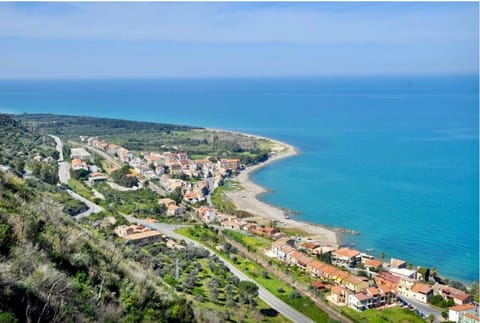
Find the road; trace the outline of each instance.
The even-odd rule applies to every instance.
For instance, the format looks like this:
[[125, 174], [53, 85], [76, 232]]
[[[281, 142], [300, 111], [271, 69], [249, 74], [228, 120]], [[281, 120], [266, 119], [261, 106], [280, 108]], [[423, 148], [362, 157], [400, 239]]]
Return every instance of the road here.
[[427, 304], [422, 303], [414, 299], [403, 296], [399, 296], [398, 298], [409, 304], [410, 304], [421, 313], [425, 314], [427, 317], [431, 314], [433, 314], [435, 318], [435, 322], [439, 322], [443, 321], [443, 319], [441, 315], [441, 311], [434, 308], [433, 308]]
[[[59, 160], [58, 164], [59, 166], [58, 170], [59, 174], [59, 179], [60, 183], [64, 184], [68, 184], [68, 181], [70, 177], [69, 170], [69, 164], [64, 161], [63, 150], [63, 144], [59, 137], [52, 135], [48, 135], [55, 140], [56, 144], [56, 149], [59, 153]], [[103, 208], [86, 199], [69, 189], [65, 190], [71, 197], [80, 201], [84, 203], [88, 206], [88, 210], [77, 215], [72, 218], [79, 219], [88, 216], [93, 213], [97, 213], [103, 211]]]
[[67, 188], [67, 193], [74, 198], [84, 203], [88, 206], [88, 210], [79, 214], [75, 216], [72, 217], [75, 219], [80, 219], [84, 217], [86, 217], [94, 213], [98, 213], [104, 210], [103, 209], [103, 208], [85, 198], [84, 198], [76, 193], [68, 189]]
[[[304, 315], [276, 297], [264, 288], [259, 285], [259, 297], [269, 305], [291, 321], [300, 323], [305, 322], [314, 322]], [[211, 254], [215, 254], [214, 252], [206, 248], [197, 242], [174, 232], [173, 231], [183, 226], [179, 225], [173, 225], [162, 223], [148, 223], [136, 218], [126, 215], [125, 218], [130, 222], [141, 224], [152, 229], [179, 240], [183, 240], [192, 245], [208, 250]], [[227, 261], [219, 257], [220, 260], [229, 268], [231, 272], [241, 280], [243, 280], [255, 282]]]
[[56, 149], [59, 153], [59, 158], [58, 162], [59, 170], [59, 179], [60, 183], [65, 184], [67, 184], [69, 179], [70, 179], [70, 174], [69, 172], [70, 164], [64, 161], [63, 150], [63, 144], [59, 137], [52, 135], [48, 135], [51, 137], [55, 140], [56, 144]]

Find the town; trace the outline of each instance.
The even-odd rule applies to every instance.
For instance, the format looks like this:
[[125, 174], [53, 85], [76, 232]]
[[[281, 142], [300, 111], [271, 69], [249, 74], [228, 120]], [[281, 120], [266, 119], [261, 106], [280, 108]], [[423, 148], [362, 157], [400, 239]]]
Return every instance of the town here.
[[[471, 296], [463, 290], [444, 284], [427, 268], [415, 267], [403, 260], [392, 258], [388, 261], [349, 247], [326, 245], [307, 236], [287, 234], [273, 223], [269, 225], [260, 224], [246, 217], [242, 217], [220, 211], [211, 201], [211, 192], [223, 185], [227, 179], [245, 167], [238, 159], [213, 159], [191, 160], [186, 152], [181, 151], [171, 152], [144, 152], [138, 155], [118, 145], [112, 144], [98, 138], [81, 136], [81, 141], [86, 147], [71, 148], [71, 162], [72, 172], [81, 169], [90, 172], [86, 182], [92, 184], [109, 180], [112, 173], [119, 170], [119, 164], [112, 163], [108, 172], [90, 164], [92, 156], [86, 149], [96, 154], [100, 151], [117, 161], [127, 164], [130, 169], [128, 176], [137, 178], [134, 187], [145, 186], [156, 192], [170, 194], [176, 191], [181, 197], [181, 201], [160, 196], [157, 203], [164, 207], [168, 216], [188, 217], [198, 222], [248, 235], [262, 237], [271, 242], [271, 246], [258, 251], [267, 259], [273, 259], [285, 265], [299, 270], [312, 278], [309, 288], [321, 293], [332, 307], [340, 307], [345, 306], [360, 312], [369, 309], [383, 309], [399, 306], [409, 309], [426, 321], [479, 322], [479, 308]], [[180, 249], [184, 246], [147, 225], [157, 220], [146, 218], [146, 225], [133, 224], [120, 226], [115, 229], [116, 234], [130, 242], [143, 244], [155, 241], [163, 241], [168, 247]]]

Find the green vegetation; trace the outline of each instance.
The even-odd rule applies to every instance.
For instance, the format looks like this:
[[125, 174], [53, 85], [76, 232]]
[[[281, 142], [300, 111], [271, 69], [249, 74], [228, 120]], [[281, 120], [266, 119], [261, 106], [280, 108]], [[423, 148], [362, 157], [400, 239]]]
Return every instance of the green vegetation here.
[[355, 322], [364, 323], [362, 322], [375, 323], [382, 323], [386, 322], [397, 323], [421, 323], [425, 321], [415, 314], [407, 309], [405, 309], [398, 307], [394, 307], [386, 309], [380, 311], [372, 309], [361, 312], [358, 312], [350, 308], [346, 307], [342, 307], [341, 312]]
[[102, 194], [105, 198], [105, 200], [100, 202], [101, 205], [107, 208], [126, 214], [134, 214], [141, 217], [149, 217], [160, 218], [165, 215], [165, 207], [158, 204], [159, 196], [155, 193], [148, 189], [141, 189], [130, 191], [121, 191], [115, 190], [105, 183], [101, 183], [94, 186], [96, 190]]
[[[11, 115], [0, 114], [0, 165], [10, 166], [18, 175], [22, 175], [26, 167], [30, 169], [33, 162], [33, 158], [38, 155], [42, 158], [50, 157], [54, 159], [58, 158], [58, 152], [55, 151], [55, 143], [53, 139], [49, 137], [36, 132], [34, 128], [26, 126], [22, 123], [16, 120]], [[55, 181], [51, 177], [50, 166], [45, 166], [42, 170], [43, 174], [48, 181], [52, 183]]]
[[266, 239], [256, 236], [249, 236], [235, 231], [229, 230], [222, 230], [222, 233], [226, 236], [230, 237], [231, 238], [245, 247], [250, 251], [256, 252], [258, 248], [265, 248], [270, 246], [270, 242]]
[[315, 305], [315, 303], [309, 298], [301, 295], [290, 287], [272, 275], [268, 274], [263, 267], [249, 260], [237, 253], [231, 251], [236, 249], [229, 249], [230, 253], [220, 252], [214, 248], [219, 244], [225, 243], [225, 239], [214, 230], [205, 226], [201, 226], [197, 225], [192, 227], [178, 229], [176, 232], [195, 240], [201, 243], [217, 253], [223, 258], [231, 263], [273, 294], [291, 306], [317, 322], [326, 322], [330, 319], [327, 314]]
[[453, 300], [452, 299], [446, 300], [440, 295], [433, 295], [429, 300], [430, 303], [435, 306], [442, 308], [447, 308], [455, 305]]
[[137, 186], [138, 185], [138, 181], [137, 177], [132, 174], [130, 166], [126, 165], [119, 169], [112, 172], [111, 171], [112, 180], [113, 178], [114, 182], [122, 186], [129, 187]]
[[58, 135], [63, 138], [77, 140], [80, 135], [97, 136], [109, 142], [117, 144], [135, 152], [148, 151], [184, 151], [196, 158], [239, 158], [242, 164], [254, 164], [266, 160], [270, 151], [270, 145], [268, 141], [236, 133], [213, 131], [197, 127], [173, 125], [145, 122], [77, 116], [65, 116], [46, 114], [23, 114], [16, 117], [34, 127], [38, 127], [46, 133]]
[[71, 177], [68, 181], [68, 184], [69, 188], [78, 194], [87, 199], [91, 199], [93, 198], [93, 194], [91, 190], [89, 189], [81, 182], [72, 178]]
[[240, 188], [237, 182], [229, 180], [224, 182], [224, 185], [217, 187], [213, 192], [211, 196], [211, 200], [213, 205], [222, 212], [230, 214], [237, 214], [239, 213], [236, 208], [235, 204], [229, 200], [225, 198], [225, 193], [229, 191], [240, 189]]

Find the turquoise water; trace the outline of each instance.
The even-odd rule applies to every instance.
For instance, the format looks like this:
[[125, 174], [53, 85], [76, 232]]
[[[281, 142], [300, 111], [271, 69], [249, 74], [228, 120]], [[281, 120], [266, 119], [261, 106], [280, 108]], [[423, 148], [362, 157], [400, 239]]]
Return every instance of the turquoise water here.
[[264, 201], [298, 211], [300, 220], [337, 226], [359, 231], [359, 236], [342, 236], [342, 242], [362, 249], [373, 248], [376, 254], [383, 252], [389, 257], [403, 258], [417, 265], [435, 267], [442, 274], [468, 283], [479, 276], [478, 123], [478, 77], [402, 77], [380, 78], [192, 80], [0, 81], [0, 111], [19, 113], [48, 112], [62, 114], [88, 115], [195, 125], [243, 131], [283, 140], [298, 147], [302, 154], [274, 164], [255, 173], [253, 177], [256, 182], [271, 189], [272, 193], [261, 196]]

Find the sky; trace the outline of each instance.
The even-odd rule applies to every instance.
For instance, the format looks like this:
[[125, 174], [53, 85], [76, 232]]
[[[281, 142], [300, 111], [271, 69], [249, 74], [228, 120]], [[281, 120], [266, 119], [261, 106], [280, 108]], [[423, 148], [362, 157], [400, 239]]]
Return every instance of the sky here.
[[31, 79], [56, 78], [172, 78], [221, 77], [259, 77], [405, 75], [478, 74], [479, 64], [479, 2], [461, 3], [360, 2], [272, 3], [251, 2], [237, 3], [158, 3], [98, 3], [84, 2], [42, 3], [0, 2], [0, 78]]

